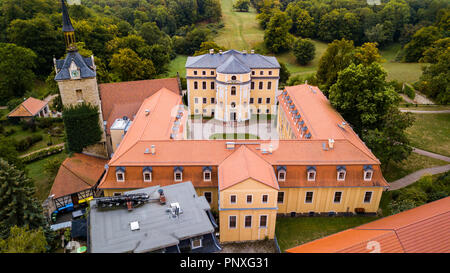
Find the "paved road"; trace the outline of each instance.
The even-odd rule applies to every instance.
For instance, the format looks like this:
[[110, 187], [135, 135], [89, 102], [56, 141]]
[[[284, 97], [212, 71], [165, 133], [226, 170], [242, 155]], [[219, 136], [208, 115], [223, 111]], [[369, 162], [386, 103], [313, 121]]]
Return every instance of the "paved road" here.
[[450, 170], [450, 164], [448, 165], [428, 168], [417, 171], [402, 178], [391, 183], [390, 182], [390, 186], [389, 191], [396, 190], [407, 186], [415, 182], [420, 179], [423, 175], [429, 174], [433, 175], [445, 172]]
[[404, 109], [400, 109], [401, 112], [420, 113], [418, 114], [429, 114], [446, 113], [450, 113], [450, 110], [419, 110], [412, 110]]
[[430, 152], [416, 148], [413, 148], [413, 152], [429, 157], [430, 157], [441, 160], [448, 162], [450, 162], [450, 157], [449, 157], [442, 155]]

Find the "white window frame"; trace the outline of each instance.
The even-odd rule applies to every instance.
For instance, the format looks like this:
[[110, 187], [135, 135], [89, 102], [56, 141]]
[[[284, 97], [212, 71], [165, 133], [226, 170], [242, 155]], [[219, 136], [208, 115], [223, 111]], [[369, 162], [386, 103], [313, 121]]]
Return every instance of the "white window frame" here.
[[[122, 171], [117, 171], [116, 174], [116, 181], [119, 182], [124, 182], [125, 180], [125, 173]], [[123, 179], [121, 180], [119, 179], [118, 174], [122, 174]]]
[[[252, 204], [253, 202], [253, 194], [247, 194], [246, 197], [246, 204]], [[248, 202], [248, 196], [251, 196], [251, 202]]]
[[[286, 171], [284, 170], [279, 170], [278, 173], [278, 181], [285, 181], [286, 179]], [[283, 173], [284, 177], [283, 179], [280, 178], [280, 174]]]
[[[259, 220], [259, 228], [268, 228], [268, 223], [269, 219], [268, 215], [264, 214], [262, 215], [260, 215]], [[265, 226], [261, 226], [261, 217], [264, 216], [266, 217], [266, 224]]]
[[[261, 203], [263, 204], [267, 204], [269, 201], [269, 195], [267, 194], [262, 194], [261, 199]], [[267, 196], [267, 200], [265, 203], [264, 200], [264, 196]]]
[[[174, 181], [177, 182], [181, 182], [183, 179], [183, 175], [181, 171], [178, 170], [174, 172]], [[176, 178], [176, 174], [179, 173], [180, 174], [180, 178], [178, 181]]]
[[[237, 202], [237, 197], [234, 193], [233, 195], [230, 195], [230, 201], [229, 199], [230, 204], [236, 204]], [[235, 199], [235, 202], [232, 202], [232, 198], [234, 195]]]
[[[313, 204], [314, 200], [314, 191], [308, 191], [306, 193], [305, 191], [305, 196], [304, 203], [307, 204]], [[311, 202], [306, 202], [307, 198], [307, 196], [309, 192], [313, 193], [312, 194]]]
[[[364, 171], [364, 181], [371, 181], [373, 176], [373, 170], [366, 170], [368, 171]], [[369, 172], [370, 174], [370, 178], [368, 179], [367, 180], [366, 176]]]
[[[363, 200], [363, 204], [370, 204], [372, 200], [373, 196], [373, 191], [365, 191], [364, 193]], [[369, 193], [371, 193], [369, 202], [365, 202], [365, 198], [367, 193], [371, 192]]]
[[[212, 175], [211, 171], [207, 170], [203, 172], [203, 180], [206, 181], [211, 181], [212, 179]], [[209, 173], [209, 179], [206, 179], [206, 173]]]
[[[316, 174], [317, 172], [313, 170], [309, 171], [307, 173], [307, 181], [315, 181], [316, 177]], [[310, 173], [314, 173], [314, 177], [311, 179], [310, 177]]]
[[195, 96], [194, 100], [194, 104], [198, 104], [198, 100], [199, 101], [197, 96], [196, 98]]
[[212, 204], [213, 200], [213, 195], [211, 191], [207, 191], [203, 192], [203, 194], [205, 198], [206, 200], [206, 198], [205, 194], [208, 193], [210, 193], [211, 199], [212, 200], [208, 203]]
[[[344, 170], [339, 170], [341, 171], [337, 171], [337, 180], [340, 181], [345, 181], [346, 173], [346, 171]], [[345, 174], [344, 175], [342, 179], [339, 178], [339, 174], [341, 173]]]
[[[200, 248], [203, 246], [202, 243], [202, 238], [199, 238], [193, 239], [192, 238], [190, 239], [191, 243], [191, 249], [195, 249]], [[200, 242], [200, 246], [196, 246], [195, 248], [194, 244], [194, 241], [198, 241], [197, 240]]]
[[[238, 217], [235, 215], [229, 215], [228, 226], [229, 229], [237, 229], [238, 225]], [[235, 226], [233, 227], [230, 226], [231, 222], [231, 217], [235, 217]]]
[[[333, 203], [336, 204], [340, 204], [342, 200], [343, 192], [341, 191], [335, 191], [334, 194], [333, 199]], [[340, 192], [340, 197], [339, 202], [336, 202], [335, 200], [336, 196], [336, 192], [337, 193]]]
[[[244, 228], [252, 228], [253, 223], [253, 219], [252, 215], [245, 215], [244, 218], [243, 224]], [[250, 226], [246, 226], [246, 218], [249, 217], [250, 217]]]
[[[144, 182], [151, 182], [152, 180], [152, 172], [148, 171], [144, 171], [146, 172], [143, 172], [143, 178]], [[150, 179], [148, 180], [146, 180], [145, 175], [148, 174], [150, 175]]]

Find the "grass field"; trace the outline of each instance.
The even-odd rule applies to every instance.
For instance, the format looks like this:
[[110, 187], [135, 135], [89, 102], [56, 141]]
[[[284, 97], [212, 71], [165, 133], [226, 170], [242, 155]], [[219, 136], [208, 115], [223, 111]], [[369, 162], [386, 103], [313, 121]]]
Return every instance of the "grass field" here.
[[401, 49], [401, 44], [396, 43], [388, 46], [384, 47], [380, 52], [384, 61], [381, 65], [387, 70], [387, 80], [396, 80], [400, 82], [407, 82], [412, 83], [417, 81], [422, 73], [421, 68], [423, 64], [417, 63], [402, 63], [396, 61], [396, 57], [398, 53]]
[[171, 61], [168, 68], [168, 72], [162, 76], [165, 78], [170, 77], [174, 77], [177, 75], [177, 71], [179, 73], [180, 77], [185, 77], [186, 73], [185, 64], [186, 64], [187, 56], [185, 55], [177, 55], [177, 57]]
[[28, 171], [28, 175], [34, 182], [36, 189], [36, 198], [41, 202], [45, 200], [48, 196], [53, 183], [54, 177], [48, 177], [44, 170], [44, 166], [47, 161], [53, 159], [57, 159], [63, 161], [68, 155], [64, 152], [58, 154], [52, 155], [48, 157], [31, 163], [26, 166], [26, 170]]
[[440, 166], [450, 164], [445, 161], [432, 158], [415, 153], [411, 153], [411, 155], [406, 159], [398, 163], [391, 162], [389, 166], [388, 165], [388, 170], [383, 172], [383, 176], [388, 182], [392, 182], [405, 176], [421, 169], [428, 168], [435, 166]]
[[352, 217], [278, 217], [276, 221], [276, 234], [279, 246], [282, 252], [288, 249], [314, 240], [335, 233], [373, 221], [380, 217], [354, 216]]
[[450, 156], [450, 113], [442, 113], [440, 114], [413, 114], [416, 118], [413, 126], [407, 129], [407, 133], [411, 141], [411, 145], [418, 148], [447, 156]]

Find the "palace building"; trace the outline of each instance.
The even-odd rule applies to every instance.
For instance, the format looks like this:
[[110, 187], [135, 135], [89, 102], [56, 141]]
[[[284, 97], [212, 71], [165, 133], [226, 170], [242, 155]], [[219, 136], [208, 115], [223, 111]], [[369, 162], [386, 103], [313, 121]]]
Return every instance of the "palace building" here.
[[250, 119], [252, 114], [276, 114], [275, 107], [276, 103], [275, 94], [278, 89], [278, 85], [280, 65], [275, 57], [265, 56], [251, 52], [231, 50], [215, 53], [212, 48], [209, 53], [200, 56], [188, 57], [185, 67], [186, 67], [187, 90], [189, 109], [191, 114], [207, 116], [213, 117], [218, 120], [227, 121], [245, 121]]
[[[302, 216], [327, 215], [347, 215], [363, 213], [377, 214], [382, 192], [389, 186], [381, 173], [380, 162], [339, 114], [332, 107], [319, 88], [306, 84], [287, 87], [281, 92], [277, 92], [280, 66], [275, 57], [262, 56], [253, 52], [231, 50], [217, 53], [211, 50], [208, 54], [188, 58], [186, 64], [188, 106], [183, 105], [179, 82], [176, 78], [105, 84], [97, 85], [94, 58], [81, 57], [74, 43], [75, 36], [66, 10], [62, 1], [68, 55], [63, 60], [55, 61], [56, 76], [64, 106], [85, 101], [99, 106], [104, 137], [102, 143], [109, 161], [105, 166], [105, 173], [98, 186], [105, 196], [120, 195], [128, 191], [157, 186], [163, 187], [190, 181], [198, 196], [204, 196], [213, 211], [218, 212], [220, 236], [220, 242], [274, 239], [276, 219], [279, 215]], [[188, 140], [188, 131], [193, 129], [188, 119], [191, 114], [209, 116], [222, 121], [247, 121], [254, 114], [265, 114], [276, 115], [279, 139], [263, 140]]]

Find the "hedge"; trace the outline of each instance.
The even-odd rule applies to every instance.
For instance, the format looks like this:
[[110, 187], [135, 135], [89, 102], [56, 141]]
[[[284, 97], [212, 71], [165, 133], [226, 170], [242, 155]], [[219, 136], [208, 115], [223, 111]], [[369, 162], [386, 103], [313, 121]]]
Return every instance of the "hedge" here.
[[24, 164], [29, 163], [49, 156], [54, 154], [62, 152], [64, 149], [64, 147], [63, 146], [60, 146], [56, 147], [52, 147], [45, 150], [42, 150], [31, 154], [22, 158], [21, 158]]
[[415, 91], [407, 84], [405, 84], [404, 91], [403, 91], [410, 99], [414, 99], [415, 97]]

